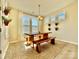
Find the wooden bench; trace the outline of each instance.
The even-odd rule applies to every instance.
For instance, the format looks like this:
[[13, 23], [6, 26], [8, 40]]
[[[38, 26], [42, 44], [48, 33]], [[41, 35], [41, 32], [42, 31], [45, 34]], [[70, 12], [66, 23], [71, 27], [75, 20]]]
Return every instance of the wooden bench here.
[[50, 41], [51, 44], [55, 44], [55, 38], [57, 37], [49, 37], [51, 38], [42, 39], [33, 41], [33, 48], [35, 43], [36, 45], [36, 50], [39, 54], [41, 51], [41, 49], [40, 44], [46, 42]]
[[[33, 47], [34, 49], [34, 44], [36, 44], [36, 50], [39, 54], [41, 51], [41, 49], [40, 44], [45, 42], [49, 42], [49, 40], [51, 44], [55, 44], [55, 38], [57, 37], [49, 37], [48, 34], [52, 32], [47, 32], [49, 33], [37, 33], [33, 34], [35, 33], [29, 34], [26, 33], [24, 34], [29, 36], [29, 41], [33, 43]], [[35, 36], [40, 36], [36, 39], [34, 39]], [[42, 34], [42, 38], [41, 36]], [[26, 39], [26, 41], [27, 41], [27, 40]]]
[[51, 44], [55, 44], [55, 38], [57, 37], [53, 37], [49, 38], [51, 39]]

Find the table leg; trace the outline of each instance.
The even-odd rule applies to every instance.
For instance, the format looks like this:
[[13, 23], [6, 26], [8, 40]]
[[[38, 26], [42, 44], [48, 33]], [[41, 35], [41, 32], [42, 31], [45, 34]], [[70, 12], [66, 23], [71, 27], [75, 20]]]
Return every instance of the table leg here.
[[40, 43], [38, 43], [36, 47], [36, 50], [39, 54], [41, 52]]
[[55, 44], [55, 38], [54, 38], [52, 39], [51, 40], [51, 44]]
[[34, 42], [33, 44], [33, 49], [34, 47]]

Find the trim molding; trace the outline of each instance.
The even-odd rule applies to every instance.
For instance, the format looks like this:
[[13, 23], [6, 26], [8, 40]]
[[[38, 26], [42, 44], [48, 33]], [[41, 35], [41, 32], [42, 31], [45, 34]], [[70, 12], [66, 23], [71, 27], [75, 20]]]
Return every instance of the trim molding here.
[[56, 39], [57, 40], [65, 42], [76, 45], [77, 45], [79, 44], [75, 42], [71, 42], [66, 40]]
[[18, 40], [9, 42], [11, 45], [11, 43], [15, 43], [24, 41], [26, 40]]
[[[75, 42], [71, 42], [66, 40], [56, 39], [57, 40], [65, 42], [76, 45], [77, 45], [79, 44]], [[11, 43], [15, 43], [24, 41], [26, 40], [15, 40], [17, 41], [8, 42]]]
[[9, 41], [8, 43], [5, 50], [1, 52], [3, 53], [1, 55], [3, 56], [0, 58], [4, 59], [5, 56], [8, 48], [9, 46]]
[[[59, 39], [57, 37], [56, 41], [57, 40], [69, 43], [77, 45], [79, 44], [77, 42], [73, 42], [65, 40]], [[9, 43], [13, 43], [22, 42], [26, 40], [18, 40], [9, 42]]]
[[73, 5], [73, 4], [77, 2], [77, 0], [76, 0], [71, 3], [65, 6], [60, 8], [53, 11], [51, 10], [52, 11], [48, 11], [50, 12], [45, 15], [46, 16], [48, 16], [55, 13], [60, 10], [62, 10], [68, 7]]

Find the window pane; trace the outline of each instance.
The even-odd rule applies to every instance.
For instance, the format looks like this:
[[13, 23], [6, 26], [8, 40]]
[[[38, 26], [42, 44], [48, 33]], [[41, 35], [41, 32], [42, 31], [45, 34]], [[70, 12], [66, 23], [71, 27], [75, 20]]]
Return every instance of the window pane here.
[[38, 31], [38, 26], [32, 26], [32, 31], [33, 33], [37, 33]]
[[27, 25], [28, 26], [23, 26], [23, 30], [22, 28], [23, 33], [29, 33], [29, 26]]
[[30, 25], [29, 19], [31, 18], [28, 16], [23, 16], [22, 19], [22, 24], [25, 25]]
[[33, 33], [37, 33], [38, 31], [38, 19], [34, 17], [32, 19], [32, 31]]
[[45, 16], [44, 23], [45, 24], [49, 24], [50, 18], [48, 15], [46, 18]]
[[29, 21], [30, 17], [28, 16], [23, 16], [22, 19], [22, 30], [23, 34], [26, 33], [30, 33], [30, 19]]
[[32, 26], [38, 26], [38, 22], [37, 18], [33, 17], [32, 20]]

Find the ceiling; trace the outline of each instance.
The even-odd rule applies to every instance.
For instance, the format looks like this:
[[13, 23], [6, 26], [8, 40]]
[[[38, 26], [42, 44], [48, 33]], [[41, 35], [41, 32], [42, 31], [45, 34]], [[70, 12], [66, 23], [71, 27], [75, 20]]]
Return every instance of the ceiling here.
[[46, 16], [46, 15], [51, 13], [52, 12], [53, 12], [58, 9], [61, 8], [65, 7], [66, 6], [75, 1], [76, 0], [8, 0], [8, 2], [9, 6], [17, 9], [27, 13], [35, 15], [39, 15], [39, 11], [38, 4], [40, 4], [40, 13], [42, 16]]

